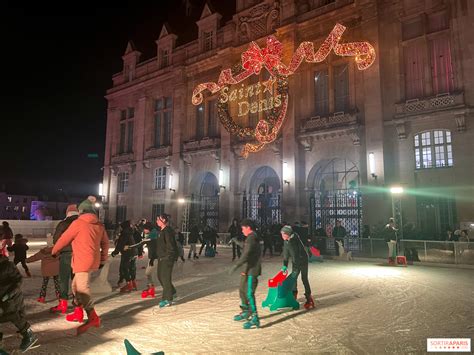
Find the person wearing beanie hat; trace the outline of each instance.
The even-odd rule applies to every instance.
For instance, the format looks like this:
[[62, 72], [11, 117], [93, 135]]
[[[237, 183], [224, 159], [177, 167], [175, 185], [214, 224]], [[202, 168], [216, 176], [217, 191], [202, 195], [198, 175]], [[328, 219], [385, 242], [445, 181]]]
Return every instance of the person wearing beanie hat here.
[[97, 201], [96, 197], [90, 195], [83, 201], [79, 204], [78, 209], [80, 214], [89, 213], [96, 213], [95, 208], [95, 206], [94, 206]]
[[[296, 280], [300, 273], [305, 289], [306, 302], [304, 305], [305, 309], [314, 308], [314, 301], [311, 294], [311, 289], [308, 278], [308, 268], [309, 256], [305, 245], [298, 234], [294, 232], [292, 226], [286, 225], [281, 228], [281, 236], [284, 241], [283, 258], [284, 258], [283, 263], [282, 272], [287, 272], [288, 262], [291, 257], [292, 261], [292, 273], [296, 274]], [[297, 282], [296, 281], [292, 292], [297, 300]]]
[[101, 321], [94, 308], [94, 304], [91, 296], [90, 283], [90, 273], [101, 268], [107, 260], [108, 256], [109, 243], [109, 239], [104, 226], [99, 220], [97, 215], [93, 211], [93, 200], [88, 197], [88, 202], [84, 201], [78, 208], [82, 213], [67, 229], [57, 241], [52, 250], [52, 256], [56, 255], [68, 245], [72, 244], [72, 268], [75, 275], [71, 286], [77, 306], [73, 313], [66, 315], [66, 320], [82, 322], [84, 319], [84, 309], [87, 314], [87, 322], [77, 328], [77, 335], [82, 334], [92, 327], [100, 327]]
[[[68, 304], [69, 286], [72, 274], [71, 262], [72, 256], [72, 247], [69, 245], [62, 249], [59, 255], [59, 284], [60, 292], [58, 305], [50, 309], [51, 312], [58, 312], [65, 314], [67, 310]], [[66, 213], [66, 218], [57, 225], [53, 237], [53, 245], [56, 244], [64, 232], [68, 229], [72, 222], [78, 218], [79, 212], [76, 204], [71, 204], [67, 206]]]
[[246, 321], [243, 325], [243, 329], [249, 329], [254, 327], [259, 328], [260, 322], [257, 311], [255, 296], [256, 288], [258, 284], [258, 276], [261, 275], [261, 258], [262, 254], [260, 244], [260, 240], [258, 236], [255, 232], [255, 222], [249, 219], [244, 219], [241, 223], [242, 232], [246, 239], [242, 256], [237, 262], [229, 271], [230, 274], [242, 266], [246, 267], [241, 271], [240, 288], [239, 292], [241, 301], [241, 312], [233, 317], [235, 321]]

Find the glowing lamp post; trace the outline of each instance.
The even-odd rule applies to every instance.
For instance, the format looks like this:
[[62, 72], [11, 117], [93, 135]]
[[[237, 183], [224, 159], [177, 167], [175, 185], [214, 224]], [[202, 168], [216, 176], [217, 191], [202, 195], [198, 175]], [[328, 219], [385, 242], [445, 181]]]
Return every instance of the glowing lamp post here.
[[402, 197], [404, 192], [404, 188], [400, 186], [394, 186], [390, 188], [390, 190], [392, 198], [392, 214], [395, 220], [395, 223], [397, 227], [398, 225], [399, 233], [402, 240], [403, 238], [403, 229], [402, 206]]

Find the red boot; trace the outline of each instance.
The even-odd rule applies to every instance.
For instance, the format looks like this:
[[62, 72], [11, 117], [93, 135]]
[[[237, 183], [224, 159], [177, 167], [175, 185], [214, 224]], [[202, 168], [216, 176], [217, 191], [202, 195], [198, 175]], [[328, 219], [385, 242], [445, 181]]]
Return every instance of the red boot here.
[[305, 305], [304, 303], [304, 308], [307, 309], [307, 310], [315, 307], [314, 305], [314, 301], [311, 295], [306, 297], [308, 298], [307, 299]]
[[77, 328], [77, 335], [80, 335], [84, 333], [91, 327], [95, 327], [99, 328], [101, 323], [101, 321], [93, 308], [92, 310], [88, 312], [87, 316], [88, 316], [87, 322]]
[[133, 288], [132, 281], [128, 281], [126, 285], [121, 288], [120, 287], [120, 292], [122, 293], [126, 293], [131, 292]]
[[47, 303], [45, 301], [45, 297], [39, 297], [37, 300], [37, 302], [42, 303]]
[[63, 314], [67, 312], [68, 302], [68, 300], [60, 299], [58, 305], [54, 307], [50, 308], [50, 312], [53, 313], [59, 312]]
[[155, 296], [155, 289], [154, 285], [149, 285], [148, 289], [144, 290], [142, 293], [141, 297], [144, 299], [148, 297], [149, 295], [152, 298], [156, 297]]
[[77, 306], [76, 308], [75, 306], [73, 313], [67, 314], [66, 316], [66, 320], [72, 322], [78, 322], [82, 323], [84, 318], [83, 309], [82, 307]]
[[136, 280], [132, 280], [131, 283], [132, 281], [132, 289], [133, 291], [137, 291], [138, 289], [137, 290], [137, 285]]

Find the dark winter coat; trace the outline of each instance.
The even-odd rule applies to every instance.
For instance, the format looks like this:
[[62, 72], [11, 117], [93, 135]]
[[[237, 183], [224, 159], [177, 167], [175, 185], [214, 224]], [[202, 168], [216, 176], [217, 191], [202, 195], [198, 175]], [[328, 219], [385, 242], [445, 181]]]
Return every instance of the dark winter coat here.
[[8, 227], [3, 226], [2, 228], [3, 230], [2, 235], [2, 239], [12, 239], [13, 237], [13, 233], [12, 229], [8, 226]]
[[391, 240], [397, 240], [397, 233], [396, 229], [391, 226], [389, 225], [391, 224], [387, 224], [384, 228], [384, 232], [383, 233], [385, 241], [388, 242]]
[[200, 234], [199, 233], [199, 229], [196, 227], [192, 227], [190, 233], [188, 237], [188, 243], [196, 243], [201, 240]]
[[177, 261], [179, 254], [177, 243], [175, 236], [175, 231], [171, 227], [167, 226], [162, 230], [161, 230], [157, 239], [156, 248], [157, 257], [161, 261]]
[[[78, 215], [72, 215], [61, 221], [56, 227], [53, 237], [53, 244], [56, 244], [58, 240], [61, 236], [68, 228], [71, 224], [74, 221], [80, 216]], [[72, 251], [72, 247], [73, 246], [69, 245], [63, 249], [62, 248], [61, 253], [71, 253]]]
[[124, 250], [125, 245], [130, 246], [136, 244], [136, 241], [134, 237], [134, 230], [130, 227], [129, 227], [122, 230], [117, 242], [113, 255], [117, 255], [119, 253], [126, 258], [131, 258], [137, 255], [137, 248], [135, 247]]
[[260, 240], [255, 232], [253, 232], [247, 236], [245, 241], [243, 254], [236, 264], [234, 268], [238, 268], [245, 265], [244, 271], [246, 275], [251, 276], [259, 276], [261, 273], [261, 257], [262, 253], [260, 245]]
[[229, 227], [228, 231], [230, 234], [231, 239], [233, 238], [238, 241], [243, 241], [243, 235], [241, 229], [242, 228], [238, 225], [236, 225], [233, 224]]
[[184, 243], [185, 239], [183, 233], [179, 232], [177, 234], [177, 241], [182, 245], [180, 246], [184, 246]]
[[19, 289], [22, 281], [22, 277], [15, 265], [11, 262], [5, 257], [0, 256], [0, 301], [7, 293], [11, 293], [14, 289]]
[[346, 229], [342, 226], [337, 226], [333, 228], [332, 236], [335, 238], [343, 238], [345, 237], [347, 233]]
[[26, 244], [26, 239], [19, 239], [21, 240], [16, 240], [16, 241], [12, 246], [8, 247], [7, 246], [7, 251], [14, 252], [14, 260], [17, 261], [15, 260], [21, 261], [26, 259], [26, 255], [29, 248]]
[[297, 233], [293, 233], [288, 241], [284, 241], [283, 256], [283, 264], [287, 267], [290, 257], [295, 268], [308, 263], [308, 254], [304, 243], [300, 237]]

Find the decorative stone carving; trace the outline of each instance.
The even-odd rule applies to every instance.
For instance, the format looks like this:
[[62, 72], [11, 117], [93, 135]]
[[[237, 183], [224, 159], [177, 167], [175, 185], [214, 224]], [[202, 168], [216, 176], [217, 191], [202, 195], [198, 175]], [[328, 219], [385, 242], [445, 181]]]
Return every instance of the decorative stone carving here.
[[398, 138], [401, 139], [406, 139], [406, 126], [405, 121], [396, 121], [395, 123], [396, 131], [397, 129]]
[[311, 137], [303, 137], [299, 139], [300, 144], [303, 146], [305, 151], [311, 151], [312, 149], [313, 141]]
[[465, 119], [465, 114], [456, 114], [455, 117], [457, 128], [458, 132], [463, 132], [466, 130]]
[[119, 170], [117, 166], [112, 166], [111, 169], [113, 175], [116, 176], [118, 175]]
[[190, 164], [191, 166], [192, 158], [190, 154], [189, 154], [184, 154], [182, 158], [184, 163], [189, 166]]
[[418, 115], [422, 113], [427, 113], [445, 110], [451, 108], [464, 107], [465, 105], [463, 92], [458, 93], [446, 94], [440, 94], [434, 97], [428, 98], [415, 99], [407, 100], [406, 102], [402, 103], [395, 104], [396, 113], [396, 117], [401, 117], [411, 115]]
[[128, 166], [130, 166], [130, 170], [131, 174], [134, 174], [136, 170], [136, 163], [133, 163]]
[[244, 15], [240, 17], [238, 26], [239, 30], [239, 39], [243, 42], [247, 42], [254, 39], [262, 37], [273, 31], [275, 27], [279, 24], [280, 10], [280, 5], [279, 1], [275, 1], [273, 6], [267, 3], [259, 4], [246, 11]]
[[351, 138], [353, 142], [353, 145], [359, 146], [360, 144], [360, 137], [359, 133], [357, 129], [354, 129], [349, 131], [349, 135]]
[[145, 160], [144, 162], [143, 160], [143, 167], [147, 169], [150, 169], [151, 165], [150, 166], [150, 161]]

